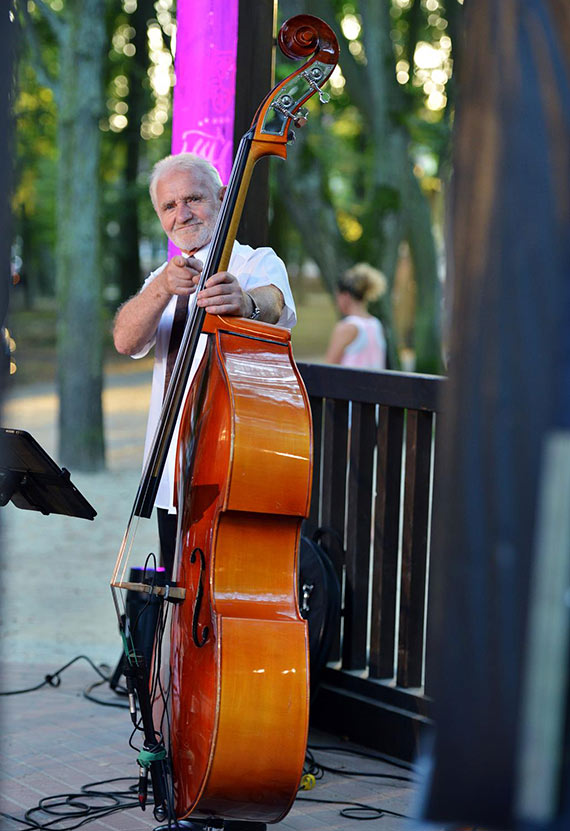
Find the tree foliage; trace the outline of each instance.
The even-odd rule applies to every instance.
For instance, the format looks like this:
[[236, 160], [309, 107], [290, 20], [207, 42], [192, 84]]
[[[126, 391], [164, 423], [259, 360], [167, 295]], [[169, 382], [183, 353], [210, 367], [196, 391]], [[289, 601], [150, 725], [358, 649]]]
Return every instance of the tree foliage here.
[[[439, 295], [438, 252], [434, 236], [432, 207], [441, 188], [440, 170], [447, 157], [450, 129], [451, 38], [446, 33], [451, 19], [455, 28], [461, 7], [457, 0], [425, 0], [290, 0], [281, 0], [279, 7], [282, 18], [305, 11], [323, 18], [335, 29], [341, 48], [339, 69], [331, 80], [331, 102], [323, 107], [312, 98], [310, 127], [289, 154], [289, 169], [277, 168], [275, 194], [275, 216], [280, 218], [278, 233], [284, 234], [282, 214], [287, 213], [297, 233], [299, 255], [315, 259], [331, 292], [339, 275], [349, 265], [362, 260], [382, 268], [393, 290], [401, 243], [407, 242], [414, 267], [417, 297], [414, 343], [418, 370], [434, 372], [440, 370]], [[392, 366], [397, 365], [396, 339], [392, 324], [389, 297], [376, 310], [388, 330]]]
[[[136, 291], [140, 285], [138, 196], [147, 186], [139, 183], [138, 173], [163, 154], [170, 143], [166, 124], [170, 97], [172, 56], [161, 35], [169, 39], [172, 0], [84, 0], [19, 0], [14, 24], [22, 33], [15, 112], [17, 126], [16, 181], [14, 205], [28, 297], [55, 293], [57, 300], [57, 359], [59, 403], [59, 456], [63, 462], [78, 469], [96, 469], [105, 464], [101, 394], [104, 333], [103, 288], [114, 289], [112, 302]], [[151, 82], [163, 66], [162, 87]], [[143, 153], [150, 144], [161, 144], [160, 148]]]
[[[175, 1], [164, 0], [15, 0], [15, 24], [21, 32], [15, 103], [16, 150], [13, 204], [16, 230], [29, 298], [57, 294], [61, 457], [76, 467], [98, 467], [104, 462], [100, 398], [104, 315], [138, 289], [144, 272], [155, 263], [165, 242], [147, 197], [146, 182], [152, 164], [169, 151]], [[393, 291], [401, 243], [410, 246], [418, 297], [414, 334], [418, 370], [437, 371], [440, 365], [438, 253], [433, 231], [433, 208], [441, 203], [439, 192], [447, 162], [453, 95], [452, 58], [456, 59], [461, 3], [455, 0], [279, 0], [280, 18], [303, 12], [314, 13], [333, 25], [341, 46], [340, 68], [332, 80], [330, 105], [310, 101], [310, 128], [302, 132], [286, 166], [276, 166], [273, 193], [273, 243], [290, 260], [312, 257], [331, 292], [342, 269], [363, 260], [383, 268]], [[388, 330], [393, 367], [397, 365], [397, 339], [392, 322], [391, 296], [376, 310]], [[147, 263], [138, 261], [144, 239], [152, 254]], [[278, 64], [278, 72], [288, 73], [291, 67]]]
[[[171, 41], [174, 24], [175, 2], [170, 0], [104, 0], [101, 17], [105, 27], [102, 103], [98, 125], [101, 143], [100, 165], [101, 197], [100, 229], [103, 245], [104, 286], [111, 305], [137, 291], [146, 263], [138, 263], [138, 246], [132, 242], [136, 235], [154, 238], [160, 235], [147, 203], [146, 174], [154, 162], [169, 152], [171, 91], [173, 81]], [[57, 143], [58, 108], [54, 93], [60, 70], [60, 45], [44, 15], [64, 21], [71, 0], [18, 0], [15, 26], [19, 31], [19, 54], [14, 111], [16, 132], [15, 181], [12, 203], [18, 252], [23, 258], [30, 302], [39, 297], [53, 295], [55, 291], [56, 183], [59, 154]], [[156, 81], [157, 70], [165, 70], [159, 80], [159, 92]]]

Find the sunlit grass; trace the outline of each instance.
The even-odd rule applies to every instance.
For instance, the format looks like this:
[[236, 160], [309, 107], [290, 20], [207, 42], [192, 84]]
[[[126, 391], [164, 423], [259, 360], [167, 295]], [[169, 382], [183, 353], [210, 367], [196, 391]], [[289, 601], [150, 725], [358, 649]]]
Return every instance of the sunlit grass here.
[[307, 360], [323, 360], [332, 330], [338, 318], [331, 296], [323, 291], [317, 292], [307, 292], [302, 299], [296, 298], [298, 321], [292, 332], [292, 340], [295, 358], [302, 361]]

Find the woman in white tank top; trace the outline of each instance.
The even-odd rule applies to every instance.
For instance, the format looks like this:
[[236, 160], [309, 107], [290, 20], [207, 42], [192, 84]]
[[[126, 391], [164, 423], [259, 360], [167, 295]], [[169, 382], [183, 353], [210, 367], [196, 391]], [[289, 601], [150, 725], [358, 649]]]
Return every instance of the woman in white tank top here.
[[333, 330], [325, 358], [326, 362], [355, 368], [379, 370], [386, 368], [386, 342], [382, 325], [378, 319], [367, 312], [367, 304], [380, 297], [386, 291], [386, 280], [383, 274], [367, 264], [358, 264], [344, 274], [338, 283], [336, 297], [338, 309], [344, 317]]

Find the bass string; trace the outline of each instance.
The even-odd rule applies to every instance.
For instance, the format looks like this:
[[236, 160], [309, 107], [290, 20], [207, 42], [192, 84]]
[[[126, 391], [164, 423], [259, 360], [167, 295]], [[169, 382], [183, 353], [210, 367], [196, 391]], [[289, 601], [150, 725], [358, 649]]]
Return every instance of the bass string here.
[[[165, 436], [166, 432], [173, 433], [182, 402], [184, 392], [198, 343], [198, 336], [202, 328], [205, 312], [194, 303], [186, 322], [180, 346], [148, 455], [135, 501], [135, 506], [146, 503], [154, 483], [153, 474], [158, 478], [162, 473], [168, 448], [165, 447], [171, 437]], [[241, 186], [244, 172], [251, 144], [251, 129], [242, 138], [238, 149], [225, 196], [216, 221], [211, 244], [196, 292], [203, 290], [207, 280], [217, 271], [227, 240], [227, 235]]]

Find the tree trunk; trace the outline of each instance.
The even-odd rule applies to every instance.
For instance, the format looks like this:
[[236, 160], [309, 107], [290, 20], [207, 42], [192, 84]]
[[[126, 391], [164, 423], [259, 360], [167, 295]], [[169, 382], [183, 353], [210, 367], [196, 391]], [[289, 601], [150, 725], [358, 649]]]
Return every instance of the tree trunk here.
[[439, 287], [436, 250], [429, 205], [413, 172], [408, 149], [409, 137], [405, 128], [397, 123], [394, 114], [403, 111], [403, 104], [393, 70], [393, 49], [390, 37], [390, 19], [387, 5], [368, 1], [360, 3], [363, 21], [364, 40], [368, 61], [366, 68], [370, 78], [380, 78], [383, 83], [370, 83], [371, 95], [370, 119], [373, 154], [374, 209], [368, 216], [377, 223], [376, 233], [370, 228], [369, 237], [378, 248], [378, 258], [392, 288], [397, 262], [397, 249], [402, 238], [408, 239], [418, 291], [415, 332], [416, 371], [438, 373], [441, 369], [441, 356], [438, 307]]
[[305, 145], [289, 147], [287, 163], [276, 163], [278, 190], [278, 198], [283, 210], [287, 211], [302, 238], [306, 252], [318, 265], [325, 285], [332, 294], [341, 273], [352, 264], [347, 246], [340, 233], [323, 171], [318, 160], [307, 152]]
[[437, 256], [432, 226], [432, 219], [429, 204], [411, 167], [408, 162], [407, 181], [403, 183], [404, 201], [404, 212], [406, 224], [405, 235], [409, 243], [417, 288], [416, 315], [414, 333], [416, 360], [415, 368], [417, 372], [438, 374], [442, 370], [441, 323], [441, 288], [438, 276]]
[[124, 301], [139, 291], [141, 284], [141, 268], [139, 254], [139, 229], [138, 206], [139, 187], [137, 182], [141, 141], [140, 129], [142, 117], [147, 107], [150, 96], [145, 88], [149, 63], [147, 40], [147, 21], [153, 17], [155, 13], [153, 0], [139, 0], [136, 10], [132, 14], [131, 21], [136, 33], [133, 40], [136, 52], [129, 62], [129, 90], [126, 102], [128, 106], [128, 123], [122, 135], [126, 143], [126, 159], [121, 214], [119, 219], [121, 244], [118, 252], [119, 268], [119, 280], [121, 300]]
[[102, 66], [105, 35], [104, 20], [104, 0], [76, 0], [67, 4], [66, 22], [61, 36], [58, 138], [60, 156], [58, 165], [57, 268], [58, 326], [57, 338], [59, 410], [59, 460], [65, 465], [81, 470], [96, 470], [104, 467], [104, 449], [102, 403], [102, 315], [99, 217], [100, 213], [99, 190], [100, 133], [98, 123], [102, 109]]

